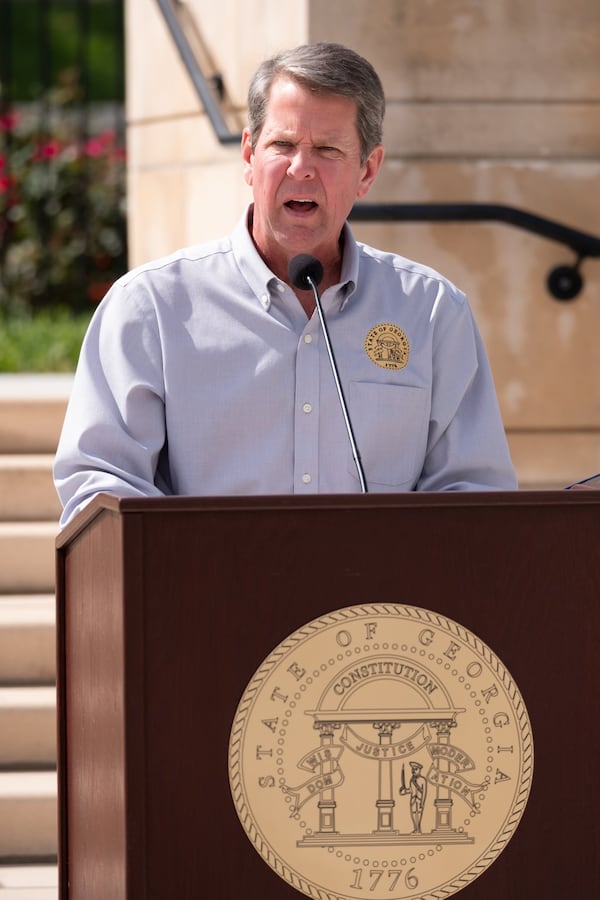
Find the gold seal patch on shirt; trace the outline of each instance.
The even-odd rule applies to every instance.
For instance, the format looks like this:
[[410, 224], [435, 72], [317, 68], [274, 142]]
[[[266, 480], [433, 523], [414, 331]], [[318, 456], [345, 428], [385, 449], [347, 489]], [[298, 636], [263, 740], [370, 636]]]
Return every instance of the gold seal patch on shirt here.
[[385, 369], [398, 370], [404, 368], [407, 364], [409, 359], [410, 347], [407, 336], [401, 328], [391, 323], [380, 323], [369, 331], [365, 340], [365, 351], [372, 362]]

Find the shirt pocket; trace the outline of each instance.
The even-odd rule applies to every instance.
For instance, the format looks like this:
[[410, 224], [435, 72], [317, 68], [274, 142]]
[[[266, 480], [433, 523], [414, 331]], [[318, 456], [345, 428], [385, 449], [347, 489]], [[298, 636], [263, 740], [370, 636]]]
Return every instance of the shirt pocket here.
[[[429, 399], [429, 392], [424, 388], [412, 386], [366, 382], [350, 382], [349, 409], [354, 434], [364, 470], [367, 486], [376, 484], [409, 490], [414, 486], [422, 470], [427, 438]], [[350, 451], [348, 465], [349, 471], [356, 476], [356, 467]]]

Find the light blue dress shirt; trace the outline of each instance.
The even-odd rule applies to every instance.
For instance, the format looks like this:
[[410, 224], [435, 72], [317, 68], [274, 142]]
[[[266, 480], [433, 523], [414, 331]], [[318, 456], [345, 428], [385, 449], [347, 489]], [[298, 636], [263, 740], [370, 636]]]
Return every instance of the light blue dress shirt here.
[[[61, 524], [65, 524], [99, 491], [124, 496], [356, 493], [360, 485], [317, 313], [308, 319], [292, 289], [273, 275], [253, 246], [245, 215], [229, 238], [182, 250], [133, 270], [115, 284], [96, 311], [84, 341], [55, 462], [55, 483], [64, 508]], [[517, 487], [486, 354], [465, 296], [437, 272], [403, 258], [356, 242], [346, 224], [341, 282], [323, 292], [323, 307], [369, 491], [505, 490]]]

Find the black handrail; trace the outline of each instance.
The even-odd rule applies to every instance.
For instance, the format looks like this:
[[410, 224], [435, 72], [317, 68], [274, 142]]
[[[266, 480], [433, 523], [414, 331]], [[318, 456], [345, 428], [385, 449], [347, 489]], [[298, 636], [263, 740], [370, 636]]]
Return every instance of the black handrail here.
[[425, 222], [440, 221], [446, 222], [457, 221], [465, 222], [472, 221], [483, 222], [488, 221], [504, 222], [565, 245], [571, 248], [579, 258], [590, 257], [600, 257], [600, 239], [594, 236], [546, 218], [515, 208], [499, 204], [477, 203], [454, 203], [390, 204], [359, 204], [354, 207], [351, 216], [355, 221], [373, 221], [375, 214], [380, 221], [421, 221]]
[[370, 204], [356, 204], [350, 213], [350, 220], [367, 222], [398, 222], [402, 221], [423, 222], [503, 222], [569, 247], [577, 256], [573, 265], [564, 264], [553, 268], [547, 276], [547, 288], [556, 299], [565, 301], [573, 299], [580, 293], [584, 282], [579, 268], [586, 257], [600, 257], [600, 238], [554, 221], [517, 208], [499, 204], [474, 203]]
[[[366, 222], [503, 222], [567, 246], [576, 254], [576, 260], [572, 265], [565, 264], [555, 267], [547, 276], [547, 289], [558, 300], [572, 300], [580, 293], [584, 282], [579, 268], [586, 257], [600, 257], [600, 238], [527, 211], [499, 204], [473, 203], [392, 203], [374, 204], [360, 203], [355, 205], [350, 214], [350, 220]], [[241, 133], [233, 133], [226, 123], [214, 92], [202, 71], [175, 10], [178, 0], [156, 0], [162, 14], [219, 142], [228, 145], [241, 143]], [[213, 81], [222, 82], [219, 75]]]
[[241, 140], [241, 134], [231, 132], [223, 116], [217, 99], [208, 81], [203, 74], [175, 10], [172, 0], [157, 0], [158, 5], [188, 73], [198, 94], [220, 144], [239, 144]]

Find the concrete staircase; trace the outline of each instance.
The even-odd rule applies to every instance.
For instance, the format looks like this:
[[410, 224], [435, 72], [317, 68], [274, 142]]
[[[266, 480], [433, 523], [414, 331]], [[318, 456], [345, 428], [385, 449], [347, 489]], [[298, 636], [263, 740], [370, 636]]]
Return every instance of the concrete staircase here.
[[51, 467], [71, 383], [69, 376], [0, 375], [0, 900], [56, 900], [57, 829], [54, 566], [54, 543], [58, 528], [59, 505], [52, 482]]

